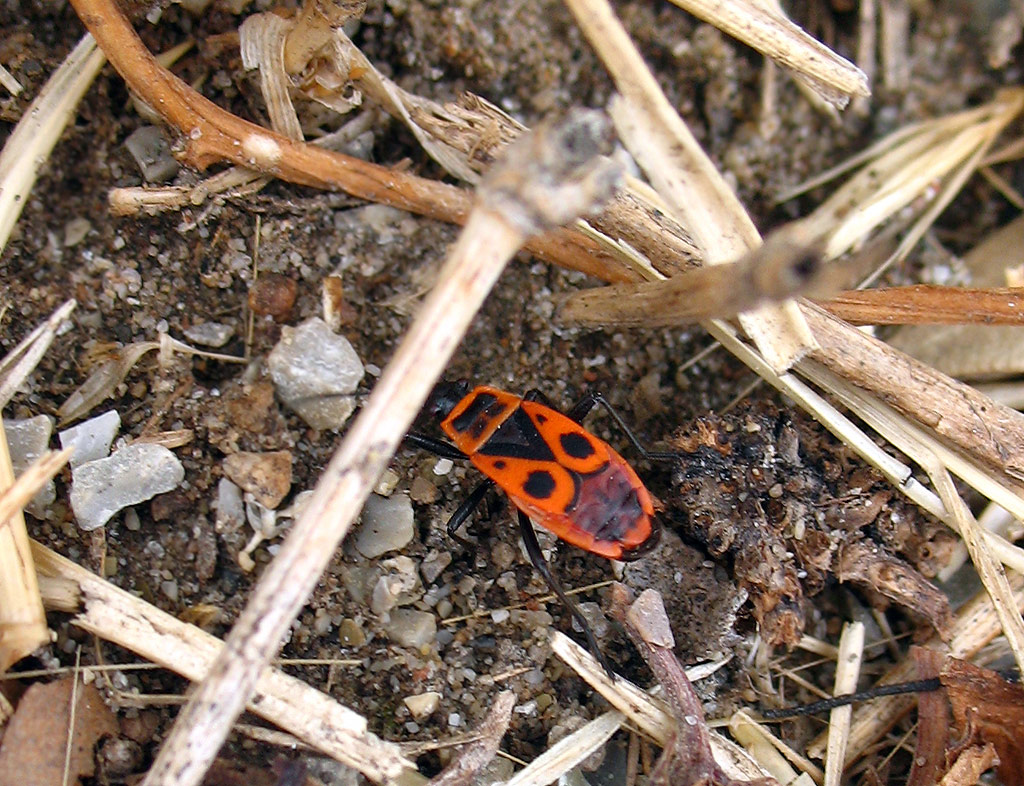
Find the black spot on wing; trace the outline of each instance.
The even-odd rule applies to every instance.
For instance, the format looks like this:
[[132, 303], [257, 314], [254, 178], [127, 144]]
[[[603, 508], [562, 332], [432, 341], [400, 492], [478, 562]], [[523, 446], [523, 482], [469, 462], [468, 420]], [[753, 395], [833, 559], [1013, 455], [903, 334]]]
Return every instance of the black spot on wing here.
[[529, 417], [521, 408], [517, 408], [478, 450], [480, 454], [494, 456], [542, 461], [555, 461], [555, 456]]
[[585, 459], [591, 457], [596, 452], [592, 442], [585, 434], [574, 432], [559, 435], [559, 440], [562, 448], [568, 456], [578, 459]]
[[504, 470], [507, 466], [507, 462], [500, 460], [494, 460], [493, 467], [498, 470]]
[[546, 499], [550, 497], [555, 489], [556, 483], [554, 478], [550, 472], [546, 470], [536, 470], [529, 473], [527, 479], [523, 485], [522, 489], [525, 494], [535, 499]]

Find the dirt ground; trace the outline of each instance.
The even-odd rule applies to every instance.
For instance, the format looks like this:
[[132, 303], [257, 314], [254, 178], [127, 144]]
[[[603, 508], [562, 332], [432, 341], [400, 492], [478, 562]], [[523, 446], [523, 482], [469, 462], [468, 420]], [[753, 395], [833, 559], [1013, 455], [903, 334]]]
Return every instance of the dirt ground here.
[[[204, 321], [230, 324], [235, 337], [219, 351], [250, 356], [248, 366], [187, 359], [162, 368], [149, 354], [96, 412], [118, 409], [123, 438], [160, 430], [191, 429], [194, 439], [174, 452], [186, 467], [181, 487], [135, 508], [139, 526], [127, 526], [123, 512], [92, 534], [79, 530], [68, 504], [69, 473], [58, 477], [57, 500], [42, 520], [29, 520], [32, 537], [177, 616], [207, 608], [206, 629], [224, 636], [274, 545], [257, 548], [255, 572], [244, 572], [236, 559], [250, 532], [217, 532], [213, 506], [225, 456], [239, 450], [293, 452], [292, 496], [313, 487], [340, 435], [314, 430], [266, 394], [266, 359], [283, 328], [320, 313], [320, 279], [340, 275], [346, 300], [345, 334], [369, 370], [357, 393], [364, 398], [385, 365], [458, 230], [449, 225], [288, 184], [271, 183], [259, 194], [152, 217], [113, 218], [106, 207], [109, 189], [143, 183], [123, 141], [143, 124], [120, 77], [107, 66], [43, 171], [1, 261], [0, 343], [5, 352], [68, 297], [79, 302], [71, 322], [5, 414], [8, 419], [53, 413], [88, 374], [91, 357], [110, 345], [175, 336]], [[993, 69], [987, 63], [990, 4], [912, 3], [907, 84], [896, 91], [878, 81], [867, 111], [832, 119], [814, 110], [785, 75], [768, 123], [761, 102], [763, 58], [666, 2], [633, 0], [615, 6], [670, 98], [764, 231], [809, 210], [824, 191], [778, 206], [774, 197], [902, 125], [974, 105], [1020, 79], [1019, 59]], [[366, 606], [365, 587], [380, 565], [343, 546], [295, 626], [282, 658], [355, 658], [361, 666], [294, 666], [287, 669], [367, 717], [375, 733], [399, 743], [444, 740], [473, 728], [487, 710], [499, 675], [521, 705], [503, 749], [522, 760], [534, 759], [559, 735], [606, 708], [547, 648], [548, 624], [583, 640], [560, 605], [532, 601], [525, 612], [438, 624], [438, 642], [420, 649], [397, 646]], [[764, 438], [795, 428], [823, 499], [858, 485], [881, 489], [834, 441], [765, 386], [747, 390], [755, 377], [723, 350], [684, 368], [711, 340], [700, 330], [581, 331], [551, 320], [557, 297], [594, 282], [521, 255], [497, 283], [446, 373], [520, 392], [536, 387], [566, 407], [588, 388], [605, 393], [646, 443], [662, 444], [743, 396], [731, 422], [771, 421]], [[559, 2], [373, 0], [351, 36], [375, 64], [407, 90], [444, 102], [472, 90], [529, 125], [572, 106], [603, 106], [611, 92], [610, 80]], [[496, 494], [470, 527], [473, 549], [449, 541], [444, 524], [479, 476], [463, 465], [437, 476], [435, 458], [404, 448], [393, 461], [398, 493], [412, 491], [416, 534], [402, 552], [418, 565], [436, 551], [452, 555], [433, 587], [446, 590], [450, 617], [531, 601], [547, 591], [521, 551], [508, 507]], [[737, 552], [716, 555], [694, 534], [671, 467], [637, 463], [653, 494], [666, 503], [665, 528], [684, 538], [653, 571], [693, 577], [669, 602], [684, 663], [733, 653], [732, 662], [699, 690], [712, 717], [758, 698], [748, 661], [756, 626], [749, 596], [733, 583]], [[175, 4], [135, 26], [153, 52], [193, 37], [198, 43], [173, 69], [216, 103], [248, 119], [266, 122], [257, 85], [242, 68], [232, 34], [246, 14], [271, 6], [262, 0], [237, 13], [218, 0], [197, 17]], [[0, 11], [0, 62], [26, 87], [21, 96], [0, 98], [0, 121], [7, 133], [84, 30], [67, 3], [9, 2]], [[174, 716], [174, 707], [125, 696], [181, 695], [188, 684], [164, 670], [120, 672], [117, 715], [142, 752], [132, 771], [104, 778], [127, 783], [146, 766]], [[933, 236], [955, 255], [1013, 212], [978, 178], [941, 218]], [[842, 618], [861, 613], [871, 599], [825, 577], [797, 603], [806, 631], [833, 641]], [[795, 21], [848, 58], [856, 51], [857, 9], [849, 2], [817, 0], [790, 8]], [[134, 656], [80, 633], [56, 613], [49, 618], [57, 641], [19, 669], [69, 665], [80, 643], [83, 663], [131, 663]], [[278, 318], [256, 316], [251, 342], [246, 342], [256, 226], [260, 226], [259, 274], [279, 273], [299, 284], [295, 304]], [[441, 179], [444, 175], [400, 125], [383, 121], [374, 128], [370, 159]], [[563, 583], [576, 588], [612, 577], [608, 562], [544, 538]], [[282, 750], [235, 735], [221, 757], [265, 783], [279, 782], [271, 766]], [[605, 649], [627, 677], [650, 680], [621, 631], [606, 625]], [[428, 719], [413, 720], [402, 698], [436, 690], [443, 698]], [[888, 617], [896, 633], [928, 628], [918, 618], [894, 609]], [[604, 416], [593, 417], [593, 429], [628, 454], [628, 446]], [[417, 759], [423, 773], [434, 774], [451, 754], [430, 750]], [[805, 722], [785, 729], [794, 740], [819, 728]], [[892, 274], [901, 281], [915, 278], [919, 261]], [[346, 118], [321, 116], [321, 130], [337, 128]], [[887, 497], [886, 510], [916, 516]], [[592, 782], [614, 782], [617, 764]], [[600, 603], [603, 589], [580, 598]]]

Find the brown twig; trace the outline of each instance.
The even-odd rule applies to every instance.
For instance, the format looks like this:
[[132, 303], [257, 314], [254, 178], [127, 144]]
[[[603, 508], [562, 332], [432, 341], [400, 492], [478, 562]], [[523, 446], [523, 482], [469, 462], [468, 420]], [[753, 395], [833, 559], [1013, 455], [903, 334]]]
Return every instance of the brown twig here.
[[1017, 481], [1024, 481], [1024, 415], [997, 403], [975, 390], [857, 330], [812, 304], [804, 303], [801, 308], [820, 346], [809, 356], [856, 385], [870, 391], [902, 413], [935, 431], [938, 435], [962, 450], [965, 455], [973, 456]]
[[778, 784], [774, 779], [767, 778], [756, 781], [737, 781], [728, 776], [717, 763], [712, 754], [709, 731], [704, 717], [702, 705], [673, 651], [674, 640], [661, 597], [655, 590], [646, 590], [630, 605], [630, 592], [621, 584], [612, 584], [612, 614], [622, 624], [663, 688], [665, 698], [676, 722], [676, 728], [667, 740], [662, 754], [651, 773], [651, 783], [663, 786], [670, 784], [720, 784], [727, 786], [734, 784]]
[[820, 252], [797, 241], [783, 230], [766, 239], [764, 243], [734, 262], [686, 270], [664, 280], [623, 283], [580, 291], [570, 296], [560, 309], [559, 317], [570, 323], [597, 327], [620, 326], [642, 326], [649, 327], [693, 324], [707, 319], [726, 318], [810, 291], [819, 292], [818, 283], [832, 271], [821, 266]]
[[860, 290], [844, 292], [818, 304], [837, 317], [855, 325], [920, 324], [949, 324], [1024, 325], [1024, 288], [968, 288], [927, 285], [909, 286]]
[[487, 716], [478, 729], [479, 739], [465, 748], [445, 769], [430, 781], [430, 786], [466, 786], [473, 782], [478, 772], [493, 759], [500, 743], [509, 726], [512, 710], [515, 703], [515, 693], [511, 691], [502, 691], [495, 698]]
[[[451, 223], [466, 224], [472, 204], [472, 194], [462, 189], [292, 140], [237, 117], [215, 105], [157, 63], [112, 0], [73, 0], [72, 5], [112, 64], [131, 89], [181, 133], [183, 147], [179, 157], [185, 162], [200, 169], [224, 160], [257, 170], [294, 183], [348, 193], [354, 196]], [[631, 276], [618, 263], [609, 259], [595, 242], [575, 231], [555, 228], [530, 240], [526, 247], [541, 258], [612, 281], [630, 280]]]

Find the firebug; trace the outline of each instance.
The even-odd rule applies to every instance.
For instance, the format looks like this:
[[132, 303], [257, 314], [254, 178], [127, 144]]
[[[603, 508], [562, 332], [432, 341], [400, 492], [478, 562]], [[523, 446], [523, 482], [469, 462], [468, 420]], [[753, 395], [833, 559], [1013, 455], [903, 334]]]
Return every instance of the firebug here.
[[647, 452], [607, 401], [597, 393], [588, 394], [565, 415], [544, 402], [540, 391], [531, 391], [522, 397], [488, 386], [471, 387], [467, 381], [438, 384], [428, 402], [427, 411], [441, 419], [440, 427], [452, 444], [413, 432], [406, 440], [445, 458], [467, 458], [487, 477], [458, 508], [447, 524], [452, 537], [494, 484], [498, 486], [516, 506], [524, 544], [532, 562], [583, 629], [591, 649], [611, 676], [612, 670], [580, 612], [555, 579], [542, 554], [531, 520], [572, 545], [610, 559], [629, 560], [646, 554], [657, 542], [659, 534], [652, 497], [631, 466], [609, 445], [579, 424], [596, 403], [607, 410], [641, 454], [648, 459], [671, 459], [675, 454]]

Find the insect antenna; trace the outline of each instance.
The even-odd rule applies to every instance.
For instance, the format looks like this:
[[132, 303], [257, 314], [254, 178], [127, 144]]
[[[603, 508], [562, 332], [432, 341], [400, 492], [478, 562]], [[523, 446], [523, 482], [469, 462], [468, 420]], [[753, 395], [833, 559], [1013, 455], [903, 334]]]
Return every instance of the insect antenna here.
[[761, 719], [772, 720], [816, 714], [854, 703], [887, 696], [938, 690], [942, 686], [939, 677], [914, 681], [876, 686], [867, 690], [836, 696], [811, 703], [785, 708], [761, 710]]

